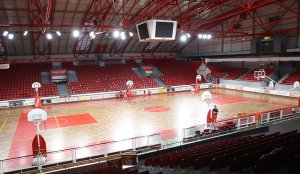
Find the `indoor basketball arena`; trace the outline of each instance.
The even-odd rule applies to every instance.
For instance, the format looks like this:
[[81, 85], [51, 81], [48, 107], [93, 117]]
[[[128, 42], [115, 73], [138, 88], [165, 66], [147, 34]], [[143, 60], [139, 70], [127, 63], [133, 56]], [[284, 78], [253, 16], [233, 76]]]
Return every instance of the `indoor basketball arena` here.
[[300, 0], [0, 0], [0, 174], [32, 173], [59, 174], [235, 174], [239, 173], [252, 174], [258, 173], [279, 174], [300, 173]]

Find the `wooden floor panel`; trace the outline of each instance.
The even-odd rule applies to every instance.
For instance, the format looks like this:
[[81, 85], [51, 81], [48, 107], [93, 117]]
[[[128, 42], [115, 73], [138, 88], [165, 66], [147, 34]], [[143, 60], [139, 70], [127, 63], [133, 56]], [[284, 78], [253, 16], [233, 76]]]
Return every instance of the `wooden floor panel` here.
[[[205, 123], [208, 109], [207, 104], [200, 100], [201, 90], [198, 95], [190, 92], [183, 92], [177, 93], [156, 95], [144, 97], [136, 97], [131, 101], [115, 99], [93, 101], [51, 105], [43, 107], [47, 111], [49, 120], [46, 124], [41, 126], [42, 129], [47, 128], [42, 132], [47, 144], [48, 151], [53, 151], [73, 147], [83, 146], [111, 140], [118, 140], [131, 137], [150, 134], [158, 132], [165, 132], [164, 138], [168, 138], [176, 135], [176, 130], [180, 131], [182, 128]], [[239, 113], [252, 113], [279, 108], [292, 106], [297, 104], [297, 99], [292, 98], [230, 90], [220, 89], [211, 89], [213, 96], [213, 101], [219, 108], [219, 118], [223, 118], [235, 116]], [[33, 125], [29, 125], [24, 122], [27, 113], [32, 107], [20, 108], [0, 109], [0, 159], [10, 158], [22, 155], [31, 155], [31, 148]], [[83, 114], [81, 118], [75, 116]], [[83, 116], [87, 114], [90, 116]]]

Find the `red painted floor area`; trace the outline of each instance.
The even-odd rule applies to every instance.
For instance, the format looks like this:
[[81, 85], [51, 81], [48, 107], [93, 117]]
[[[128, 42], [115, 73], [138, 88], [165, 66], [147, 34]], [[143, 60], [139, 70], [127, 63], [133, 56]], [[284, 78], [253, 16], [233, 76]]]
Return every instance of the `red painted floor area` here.
[[[12, 158], [21, 156], [30, 155], [32, 154], [32, 149], [31, 144], [34, 137], [36, 133], [35, 132], [33, 123], [28, 122], [27, 119], [27, 112], [26, 110], [21, 113], [21, 115], [12, 144], [10, 150], [8, 157], [8, 158]], [[53, 129], [67, 127], [82, 125], [97, 123], [97, 122], [90, 114], [86, 113], [82, 114], [76, 115], [63, 116], [59, 116], [54, 118], [49, 118], [46, 122], [46, 129]], [[44, 128], [43, 124], [39, 127], [42, 129]]]
[[144, 108], [145, 111], [152, 112], [166, 112], [171, 110], [171, 108], [170, 107], [162, 106], [150, 106], [152, 107], [148, 107]]
[[249, 101], [265, 103], [279, 105], [286, 107], [291, 107], [295, 105], [284, 103], [285, 102], [273, 101], [265, 100], [252, 98], [248, 97], [237, 96], [228, 94], [223, 94], [216, 92], [214, 92], [213, 95], [212, 102], [218, 104], [227, 104], [239, 102], [245, 101]]
[[220, 105], [233, 103], [245, 101], [247, 100], [244, 98], [238, 98], [236, 97], [232, 98], [234, 97], [224, 96], [219, 96], [221, 97], [214, 98], [212, 99], [212, 103]]

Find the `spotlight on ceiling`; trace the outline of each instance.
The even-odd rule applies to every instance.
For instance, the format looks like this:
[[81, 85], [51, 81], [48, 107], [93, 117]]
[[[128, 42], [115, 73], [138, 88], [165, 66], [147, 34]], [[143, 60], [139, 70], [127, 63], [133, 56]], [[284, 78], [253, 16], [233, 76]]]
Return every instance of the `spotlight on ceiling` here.
[[125, 40], [126, 38], [125, 32], [123, 30], [120, 34], [122, 40]]
[[198, 38], [201, 39], [203, 38], [203, 35], [202, 34], [198, 34]]
[[46, 36], [47, 39], [50, 40], [52, 39], [52, 34], [51, 33], [47, 33]]
[[93, 32], [92, 30], [89, 34], [89, 35], [93, 40], [96, 36], [94, 30]]
[[130, 31], [129, 34], [132, 38], [133, 34], [132, 31], [131, 33]]
[[211, 33], [210, 35], [209, 33], [207, 36], [207, 39], [211, 39], [212, 37]]
[[8, 39], [12, 40], [14, 37], [15, 36], [11, 33], [9, 34], [8, 35]]
[[25, 36], [27, 36], [28, 32], [28, 30], [25, 30], [23, 34]]
[[60, 36], [62, 35], [60, 31], [56, 31], [56, 33], [59, 37]]
[[78, 30], [74, 30], [73, 33], [73, 37], [75, 37], [75, 38], [79, 37], [80, 33]]
[[91, 31], [89, 34], [90, 38], [91, 37], [95, 35], [95, 32]]
[[203, 36], [203, 39], [207, 39], [207, 35], [205, 33]]
[[116, 38], [118, 38], [120, 36], [120, 32], [118, 31], [114, 31], [113, 33], [113, 37]]
[[180, 40], [180, 41], [185, 42], [187, 40], [187, 36], [185, 35], [181, 35]]
[[187, 37], [190, 38], [192, 36], [188, 33], [187, 32]]
[[4, 35], [5, 37], [8, 35], [8, 31], [4, 31], [3, 33], [3, 37]]

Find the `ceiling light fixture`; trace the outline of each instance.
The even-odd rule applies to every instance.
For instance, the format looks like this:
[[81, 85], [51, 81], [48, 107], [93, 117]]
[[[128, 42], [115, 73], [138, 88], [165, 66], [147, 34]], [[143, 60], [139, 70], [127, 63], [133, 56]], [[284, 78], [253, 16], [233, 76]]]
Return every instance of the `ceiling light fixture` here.
[[118, 38], [120, 36], [120, 32], [118, 31], [114, 31], [113, 33], [113, 37], [116, 38]]
[[187, 36], [185, 35], [181, 35], [180, 40], [180, 41], [185, 42], [187, 40]]
[[126, 38], [125, 32], [123, 30], [120, 34], [122, 40], [125, 40]]
[[8, 35], [8, 31], [4, 31], [3, 33], [3, 37], [4, 35], [5, 37]]
[[8, 35], [8, 39], [12, 40], [14, 37], [15, 36], [11, 33], [9, 34]]
[[60, 31], [56, 31], [56, 33], [59, 37], [60, 36], [62, 35]]
[[75, 37], [75, 38], [79, 37], [80, 33], [78, 30], [74, 30], [73, 33], [73, 37]]
[[28, 32], [28, 30], [25, 30], [23, 34], [25, 36], [27, 36]]
[[50, 40], [53, 38], [51, 33], [47, 33], [46, 36], [47, 39]]

